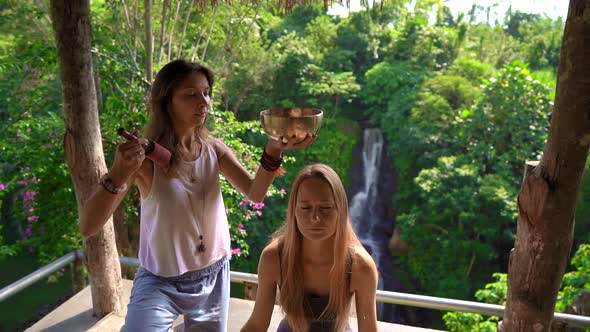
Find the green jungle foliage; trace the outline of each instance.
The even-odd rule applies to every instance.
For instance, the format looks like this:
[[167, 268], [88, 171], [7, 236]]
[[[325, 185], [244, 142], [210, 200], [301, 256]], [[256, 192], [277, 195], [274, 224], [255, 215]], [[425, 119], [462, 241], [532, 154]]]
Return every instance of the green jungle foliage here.
[[[154, 35], [154, 72], [171, 59], [181, 57], [208, 65], [216, 72], [215, 101], [210, 120], [212, 135], [228, 144], [251, 172], [255, 172], [263, 144], [267, 141], [258, 120], [259, 111], [273, 107], [306, 106], [321, 108], [326, 115], [316, 143], [308, 149], [287, 153], [284, 177], [276, 179], [264, 203], [252, 204], [225, 182], [222, 188], [231, 226], [233, 270], [255, 272], [259, 254], [273, 232], [283, 223], [291, 182], [301, 167], [314, 161], [333, 165], [346, 185], [363, 174], [351, 174], [353, 151], [365, 126], [379, 127], [385, 136], [387, 153], [392, 161], [389, 170], [399, 179], [390, 205], [402, 238], [409, 250], [394, 257], [396, 272], [409, 290], [428, 295], [497, 303], [505, 303], [507, 258], [516, 233], [516, 202], [525, 161], [540, 159], [550, 120], [564, 22], [539, 15], [508, 11], [502, 25], [474, 20], [485, 8], [477, 7], [455, 18], [439, 0], [395, 0], [343, 17], [329, 16], [320, 5], [296, 7], [287, 16], [271, 3], [237, 3], [198, 8], [189, 0], [171, 1], [166, 20], [162, 20], [162, 2], [154, 1], [152, 24]], [[76, 198], [63, 152], [63, 103], [55, 43], [46, 1], [4, 0], [0, 5], [0, 150], [0, 260], [32, 252], [42, 265], [83, 246], [78, 229]], [[109, 166], [116, 147], [121, 141], [115, 133], [119, 126], [143, 128], [147, 118], [145, 102], [148, 90], [143, 12], [144, 1], [99, 1], [92, 1], [92, 47], [98, 91], [102, 145]], [[575, 246], [578, 250], [563, 281], [556, 310], [565, 310], [582, 289], [588, 289], [590, 228], [590, 176], [585, 175], [576, 216]], [[473, 314], [447, 313], [443, 322], [451, 331], [494, 331], [497, 319]], [[137, 190], [123, 202], [126, 227], [136, 227], [139, 217]], [[442, 317], [428, 326], [443, 327]]]

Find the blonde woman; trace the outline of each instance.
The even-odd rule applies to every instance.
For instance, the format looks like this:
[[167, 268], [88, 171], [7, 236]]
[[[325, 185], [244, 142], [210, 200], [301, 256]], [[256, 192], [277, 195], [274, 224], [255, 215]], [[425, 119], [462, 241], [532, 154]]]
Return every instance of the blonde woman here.
[[277, 287], [280, 291], [280, 305], [286, 317], [279, 325], [278, 332], [290, 332], [351, 331], [348, 321], [351, 302], [354, 294], [359, 332], [377, 331], [376, 307], [376, 294], [378, 275], [375, 263], [356, 237], [349, 220], [347, 197], [342, 183], [336, 172], [327, 165], [315, 164], [306, 167], [301, 171], [293, 183], [289, 199], [286, 222], [263, 251], [259, 260], [258, 273], [258, 287], [255, 306], [251, 316], [241, 331], [246, 332], [267, 331], [271, 319]]

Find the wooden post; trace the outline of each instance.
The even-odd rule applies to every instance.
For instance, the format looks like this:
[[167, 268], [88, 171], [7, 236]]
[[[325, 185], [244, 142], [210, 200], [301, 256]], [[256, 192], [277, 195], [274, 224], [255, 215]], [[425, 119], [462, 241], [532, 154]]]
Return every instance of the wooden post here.
[[72, 266], [72, 288], [74, 293], [77, 293], [86, 287], [87, 283], [86, 282], [86, 271], [84, 267], [84, 262], [83, 258], [84, 258], [83, 254], [76, 252], [74, 260]]
[[244, 298], [247, 300], [255, 301], [256, 299], [257, 285], [256, 283], [244, 282]]
[[580, 184], [590, 144], [590, 62], [588, 58], [590, 51], [590, 0], [570, 0], [568, 15], [565, 26], [558, 72], [554, 111], [552, 115], [548, 138], [541, 161], [536, 165], [528, 165], [518, 198], [519, 213], [515, 246], [510, 256], [508, 272], [508, 292], [506, 309], [501, 330], [509, 332], [537, 332], [550, 331], [558, 291], [567, 263], [573, 240], [574, 218]]
[[[590, 316], [590, 291], [586, 290], [580, 292], [574, 300], [573, 300], [571, 305], [567, 306], [564, 312], [570, 314], [585, 316]], [[577, 332], [581, 330], [577, 328], [568, 327], [566, 323], [560, 322], [553, 322], [551, 329], [551, 332]]]

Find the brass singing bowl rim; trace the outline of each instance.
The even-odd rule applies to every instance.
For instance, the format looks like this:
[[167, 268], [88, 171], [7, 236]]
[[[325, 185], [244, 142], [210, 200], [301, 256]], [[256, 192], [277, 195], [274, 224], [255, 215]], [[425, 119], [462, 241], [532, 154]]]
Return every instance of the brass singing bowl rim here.
[[281, 137], [299, 137], [306, 132], [309, 135], [315, 135], [321, 126], [323, 121], [323, 113], [320, 109], [310, 108], [300, 108], [295, 107], [291, 108], [274, 108], [260, 112], [260, 119], [264, 132], [270, 137], [277, 140]]
[[[268, 117], [285, 118], [296, 119], [300, 118], [319, 117], [323, 117], [323, 111], [319, 109], [315, 108], [308, 108], [304, 107], [302, 108], [294, 107], [288, 108], [275, 108], [261, 111], [260, 114], [261, 118]], [[294, 110], [301, 110], [302, 114], [294, 116], [288, 112]]]

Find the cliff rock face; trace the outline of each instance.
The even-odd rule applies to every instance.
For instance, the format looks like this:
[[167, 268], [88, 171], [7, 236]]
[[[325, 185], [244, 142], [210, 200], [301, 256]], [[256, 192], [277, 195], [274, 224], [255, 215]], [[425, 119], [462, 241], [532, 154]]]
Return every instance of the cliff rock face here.
[[404, 241], [401, 238], [401, 231], [397, 224], [394, 228], [393, 234], [390, 239], [388, 244], [388, 248], [392, 256], [399, 256], [403, 255], [407, 252], [408, 248], [408, 244]]

